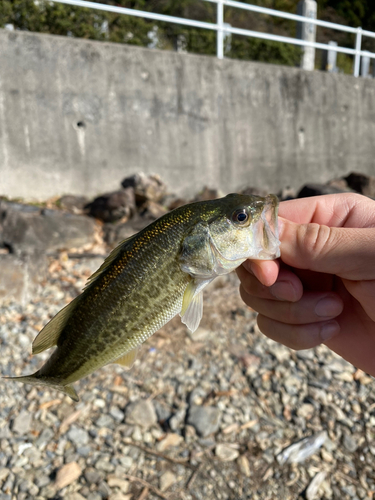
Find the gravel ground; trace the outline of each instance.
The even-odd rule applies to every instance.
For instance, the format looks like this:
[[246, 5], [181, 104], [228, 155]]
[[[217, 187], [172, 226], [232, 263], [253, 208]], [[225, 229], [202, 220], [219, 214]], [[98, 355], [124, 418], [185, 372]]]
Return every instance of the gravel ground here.
[[[15, 382], [0, 381], [0, 499], [128, 500], [189, 499], [372, 499], [375, 492], [375, 387], [372, 379], [322, 346], [308, 351], [294, 352], [265, 338], [257, 328], [254, 314], [239, 298], [237, 277], [233, 274], [215, 281], [205, 293], [204, 315], [200, 328], [192, 335], [177, 317], [146, 342], [130, 372], [117, 365], [108, 366], [74, 385], [82, 401], [75, 403], [61, 393], [41, 387], [24, 386]], [[15, 302], [0, 306], [0, 341], [2, 365], [1, 374], [5, 376], [32, 373], [44, 362], [49, 353], [31, 356], [31, 342], [43, 325], [62, 307], [78, 294], [88, 276], [100, 265], [101, 258], [69, 259], [66, 253], [50, 260], [48, 278], [32, 302], [23, 307]]]

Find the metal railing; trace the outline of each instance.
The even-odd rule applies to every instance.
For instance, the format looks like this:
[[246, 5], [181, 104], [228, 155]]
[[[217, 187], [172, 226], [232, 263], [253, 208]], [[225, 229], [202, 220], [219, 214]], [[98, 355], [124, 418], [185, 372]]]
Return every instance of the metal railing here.
[[[354, 63], [353, 76], [359, 77], [360, 62], [361, 56], [365, 56], [369, 58], [375, 59], [375, 53], [361, 50], [362, 38], [364, 36], [375, 38], [375, 33], [370, 31], [364, 30], [360, 27], [356, 28], [280, 11], [232, 0], [201, 0], [217, 4], [217, 20], [216, 24], [143, 11], [122, 7], [102, 4], [86, 0], [49, 0], [52, 2], [60, 3], [110, 12], [149, 19], [205, 29], [213, 30], [217, 32], [217, 57], [221, 60], [224, 56], [224, 34], [230, 33], [244, 36], [286, 43], [304, 47], [310, 47], [344, 53], [354, 56]], [[355, 34], [355, 49], [297, 39], [295, 38], [260, 32], [244, 29], [232, 27], [224, 24], [224, 6], [236, 8], [314, 25]]]

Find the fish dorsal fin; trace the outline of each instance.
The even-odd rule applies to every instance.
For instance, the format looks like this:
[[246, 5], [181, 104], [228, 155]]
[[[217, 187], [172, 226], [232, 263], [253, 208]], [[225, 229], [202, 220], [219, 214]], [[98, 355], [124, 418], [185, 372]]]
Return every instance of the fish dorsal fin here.
[[124, 240], [115, 248], [112, 251], [107, 257], [99, 268], [89, 277], [83, 290], [84, 291], [96, 281], [108, 268], [114, 261], [118, 256], [123, 249], [125, 245], [133, 239], [135, 235], [132, 236]]
[[193, 332], [198, 328], [203, 314], [203, 296], [202, 291], [205, 286], [213, 280], [213, 278], [209, 279], [193, 279], [187, 286], [184, 293], [182, 307], [180, 314], [182, 322]]
[[39, 333], [32, 343], [32, 353], [37, 354], [56, 345], [60, 335], [68, 320], [72, 312], [75, 307], [77, 299], [74, 299], [50, 320]]
[[133, 365], [135, 361], [140, 348], [139, 345], [116, 360], [115, 359], [115, 363], [120, 365], [126, 368], [130, 369]]

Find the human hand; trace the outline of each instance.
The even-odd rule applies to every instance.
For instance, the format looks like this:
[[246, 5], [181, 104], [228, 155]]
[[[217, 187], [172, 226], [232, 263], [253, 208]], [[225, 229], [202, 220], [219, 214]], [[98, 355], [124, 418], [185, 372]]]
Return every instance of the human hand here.
[[307, 349], [323, 343], [356, 366], [375, 376], [375, 201], [359, 195], [345, 193], [286, 201], [280, 204], [279, 216], [281, 259], [277, 261], [246, 261], [237, 271], [241, 282], [240, 293], [244, 302], [258, 312], [258, 324], [261, 331], [270, 338], [294, 349]]

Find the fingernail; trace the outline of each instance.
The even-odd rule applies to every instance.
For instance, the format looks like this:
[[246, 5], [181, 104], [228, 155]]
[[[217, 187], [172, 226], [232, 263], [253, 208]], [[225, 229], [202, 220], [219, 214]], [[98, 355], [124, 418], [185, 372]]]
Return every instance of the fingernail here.
[[271, 293], [276, 299], [281, 300], [290, 300], [291, 293], [294, 289], [290, 281], [279, 281], [272, 285], [269, 289]]
[[339, 333], [340, 329], [340, 328], [339, 324], [335, 321], [331, 321], [331, 322], [324, 323], [321, 328], [321, 330], [320, 335], [323, 341], [326, 341], [330, 339], [334, 336]]
[[331, 297], [325, 297], [319, 301], [316, 305], [315, 310], [315, 314], [320, 317], [334, 317], [338, 315], [342, 312], [342, 305], [341, 301], [340, 301], [335, 298]]

